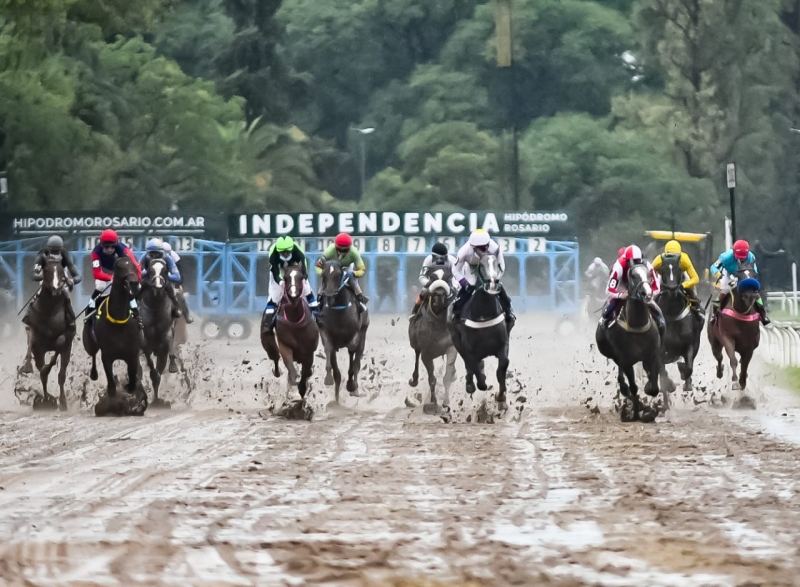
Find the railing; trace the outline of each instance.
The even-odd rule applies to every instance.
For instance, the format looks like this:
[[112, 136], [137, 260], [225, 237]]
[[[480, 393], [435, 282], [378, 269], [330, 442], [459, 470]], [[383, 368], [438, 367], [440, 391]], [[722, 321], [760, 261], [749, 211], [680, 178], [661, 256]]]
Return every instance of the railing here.
[[764, 351], [759, 353], [760, 357], [768, 362], [783, 367], [795, 367], [800, 366], [800, 322], [773, 322], [768, 327], [761, 327], [762, 338], [761, 345]]
[[798, 304], [800, 301], [800, 292], [783, 291], [785, 292], [767, 292], [767, 302], [773, 308], [780, 304], [781, 311], [787, 312], [792, 316], [798, 316]]

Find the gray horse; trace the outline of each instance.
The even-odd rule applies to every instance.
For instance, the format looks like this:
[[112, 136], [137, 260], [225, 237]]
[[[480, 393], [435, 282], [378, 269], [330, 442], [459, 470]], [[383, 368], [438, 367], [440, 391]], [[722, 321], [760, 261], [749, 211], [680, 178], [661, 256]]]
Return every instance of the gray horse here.
[[456, 376], [455, 364], [457, 353], [447, 326], [447, 312], [453, 298], [450, 285], [452, 275], [448, 267], [434, 265], [428, 268], [428, 276], [431, 281], [427, 287], [427, 295], [418, 312], [409, 324], [409, 338], [411, 346], [415, 352], [415, 365], [413, 375], [409, 382], [409, 386], [416, 387], [419, 382], [419, 362], [421, 357], [427, 371], [430, 391], [430, 401], [423, 406], [424, 413], [436, 413], [440, 411], [435, 390], [436, 384], [436, 377], [434, 373], [434, 359], [442, 356], [446, 356], [446, 368], [444, 378], [445, 397], [443, 401], [444, 406], [449, 405], [449, 389]]

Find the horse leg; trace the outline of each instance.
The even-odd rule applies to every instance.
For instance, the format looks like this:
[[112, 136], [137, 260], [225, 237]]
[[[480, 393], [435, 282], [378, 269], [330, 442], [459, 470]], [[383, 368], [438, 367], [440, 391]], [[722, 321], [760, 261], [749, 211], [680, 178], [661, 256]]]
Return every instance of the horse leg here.
[[[638, 395], [638, 387], [635, 379], [634, 364], [624, 366], [623, 370], [624, 374], [627, 379], [630, 391], [630, 397], [632, 404], [633, 411], [629, 421], [637, 421], [641, 419], [641, 404]], [[622, 421], [625, 421], [624, 416]]]
[[430, 354], [426, 353], [422, 357], [423, 363], [427, 371], [429, 388], [430, 394], [429, 401], [423, 405], [423, 409], [424, 413], [435, 413], [438, 409], [438, 403], [435, 390], [436, 382], [434, 359]]
[[301, 398], [305, 399], [308, 387], [307, 383], [312, 373], [313, 361], [314, 357], [313, 353], [308, 353], [307, 357], [302, 361], [300, 379], [298, 383], [298, 391], [300, 394]]
[[675, 391], [675, 386], [668, 373], [666, 368], [666, 364], [662, 360], [660, 363], [660, 370], [659, 374], [660, 384], [665, 393]]
[[466, 372], [466, 392], [471, 396], [476, 390], [474, 379], [475, 375], [475, 370], [473, 366], [478, 362], [469, 354], [461, 354], [464, 361]]
[[478, 389], [485, 392], [488, 388], [486, 381], [486, 377], [484, 367], [484, 360], [481, 360], [476, 371], [477, 385]]
[[116, 382], [114, 378], [113, 369], [113, 360], [107, 358], [107, 354], [102, 352], [101, 359], [103, 366], [107, 379], [107, 393], [109, 397], [114, 397], [116, 394]]
[[58, 382], [60, 390], [59, 401], [59, 407], [61, 411], [66, 411], [68, 407], [65, 391], [65, 386], [67, 370], [71, 355], [71, 344], [68, 344], [64, 350], [60, 354], [60, 366], [58, 378]]
[[409, 381], [409, 385], [412, 387], [417, 387], [419, 380], [419, 362], [421, 354], [419, 350], [415, 350], [415, 364], [413, 373], [411, 378]]
[[279, 352], [283, 362], [287, 370], [287, 375], [288, 391], [291, 392], [291, 388], [297, 385], [298, 375], [294, 362], [294, 354], [292, 348], [282, 344], [279, 344]]
[[360, 330], [358, 343], [354, 352], [350, 356], [350, 365], [349, 374], [347, 385], [347, 389], [352, 396], [358, 396], [358, 375], [360, 371], [363, 354], [365, 348], [366, 336], [366, 328], [362, 327], [361, 332]]
[[[324, 384], [327, 386], [333, 385], [335, 382], [333, 375], [333, 370], [331, 358], [331, 354], [336, 354], [331, 342], [329, 341], [327, 336], [321, 328], [320, 330], [320, 334], [325, 352], [326, 358], [326, 374], [324, 380]], [[337, 392], [337, 403], [338, 401], [338, 390]]]
[[[645, 392], [652, 397], [657, 397], [659, 393], [659, 374], [663, 367], [662, 366], [659, 354], [657, 350], [653, 357], [647, 362], [643, 364], [648, 377], [647, 383], [645, 387]], [[641, 405], [641, 420], [644, 422], [651, 422], [655, 420], [658, 412], [652, 408], [646, 405]], [[669, 403], [669, 391], [665, 388], [663, 392], [665, 412]]]
[[508, 345], [506, 345], [503, 352], [498, 357], [498, 368], [496, 372], [499, 387], [499, 391], [495, 398], [499, 409], [502, 411], [508, 410], [508, 406], [506, 400], [506, 384], [507, 370], [509, 365], [508, 350]]
[[723, 343], [726, 353], [728, 356], [732, 374], [732, 390], [739, 390], [740, 386], [738, 380], [737, 372], [738, 366], [738, 361], [736, 357], [735, 344], [732, 339], [724, 339]]
[[711, 346], [712, 354], [717, 361], [716, 372], [716, 378], [721, 379], [723, 376], [723, 370], [722, 361], [723, 357], [722, 352], [723, 347], [722, 344], [716, 336], [710, 336], [709, 341]]
[[687, 350], [684, 356], [684, 367], [683, 371], [684, 377], [684, 382], [683, 391], [692, 391], [693, 387], [692, 379], [693, 371], [693, 365], [695, 357], [695, 350], [694, 345], [690, 345]]
[[[162, 375], [166, 369], [169, 358], [169, 347], [160, 350], [162, 351], [156, 355], [156, 371], [159, 377], [159, 391], [160, 389], [160, 383], [163, 379]], [[171, 407], [169, 402], [161, 400], [159, 402], [162, 407]], [[154, 404], [156, 403], [154, 398]]]
[[98, 373], [96, 365], [96, 355], [92, 355], [91, 360], [90, 379], [95, 382], [98, 378]]
[[443, 383], [445, 392], [443, 402], [442, 401], [443, 406], [449, 406], [449, 391], [452, 384], [456, 379], [456, 368], [457, 352], [454, 346], [451, 346], [448, 350], [446, 356], [446, 366]]
[[746, 390], [746, 386], [748, 374], [748, 368], [752, 358], [754, 350], [749, 350], [741, 353], [741, 360], [739, 380], [739, 384], [742, 391]]
[[[128, 378], [126, 389], [129, 394], [135, 394], [137, 390], [138, 376], [140, 366], [139, 359], [139, 353], [137, 353], [135, 359], [126, 361]], [[160, 373], [159, 375], [159, 382], [160, 380]]]
[[[152, 359], [152, 353], [148, 351], [143, 351], [146, 363], [148, 367], [154, 393], [153, 402], [154, 405], [160, 402], [158, 395], [160, 386], [161, 376]], [[137, 366], [137, 376], [139, 372], [139, 368]]]
[[27, 344], [26, 353], [22, 367], [21, 366], [20, 372], [24, 374], [33, 374], [32, 357], [32, 335], [30, 327], [26, 327], [26, 334]]
[[619, 391], [622, 396], [626, 398], [630, 398], [630, 390], [626, 382], [624, 372], [622, 366], [618, 364], [618, 379]]

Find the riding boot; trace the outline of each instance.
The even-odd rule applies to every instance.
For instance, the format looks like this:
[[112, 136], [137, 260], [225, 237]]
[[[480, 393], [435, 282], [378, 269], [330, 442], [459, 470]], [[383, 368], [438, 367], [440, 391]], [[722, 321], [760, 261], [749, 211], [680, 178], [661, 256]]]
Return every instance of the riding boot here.
[[451, 320], [455, 324], [459, 323], [461, 319], [461, 311], [463, 307], [470, 295], [470, 287], [462, 287], [459, 291], [457, 296], [452, 306]]
[[357, 301], [359, 302], [357, 306], [358, 312], [361, 315], [367, 308], [368, 299], [362, 293], [358, 293], [356, 297]]
[[135, 298], [130, 300], [130, 307], [131, 315], [138, 323], [140, 330], [144, 330], [143, 320], [140, 315], [138, 305]]
[[89, 324], [93, 326], [96, 315], [96, 301], [101, 292], [99, 290], [95, 290], [91, 295], [90, 300], [85, 310], [85, 315], [84, 322]]
[[319, 306], [318, 302], [315, 298], [313, 292], [307, 295], [306, 298], [309, 308], [313, 311], [311, 312], [315, 312], [318, 310]]
[[516, 317], [513, 312], [511, 300], [505, 288], [501, 288], [498, 296], [500, 303], [505, 315], [505, 319], [509, 334], [515, 323]]
[[177, 319], [183, 317], [183, 313], [180, 308], [180, 304], [175, 291], [174, 288], [166, 287], [168, 297], [172, 303], [172, 318]]
[[272, 334], [277, 320], [277, 307], [275, 303], [271, 301], [269, 301], [265, 310], [265, 319], [263, 322], [262, 334]]
[[602, 311], [600, 322], [604, 327], [608, 328], [614, 316], [616, 304], [616, 298], [612, 298], [607, 301]]
[[767, 315], [766, 308], [763, 304], [760, 298], [756, 304], [755, 308], [759, 315], [761, 323], [765, 326], [771, 324], [771, 321]]
[[710, 319], [710, 324], [714, 324], [716, 321], [721, 308], [723, 308], [728, 295], [727, 293], [720, 293], [717, 299], [712, 301], [712, 315]]
[[67, 333], [72, 333], [73, 335], [76, 331], [76, 316], [69, 297], [65, 296], [64, 301], [64, 305], [66, 328]]
[[422, 303], [423, 299], [423, 298], [422, 294], [419, 294], [416, 300], [415, 304], [412, 309], [412, 311], [408, 319], [413, 320], [418, 313]]

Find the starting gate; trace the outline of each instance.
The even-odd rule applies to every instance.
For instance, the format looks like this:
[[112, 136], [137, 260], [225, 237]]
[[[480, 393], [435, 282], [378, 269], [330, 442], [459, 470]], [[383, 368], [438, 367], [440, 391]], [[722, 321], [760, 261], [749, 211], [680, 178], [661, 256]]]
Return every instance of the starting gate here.
[[[259, 313], [266, 306], [269, 283], [268, 251], [273, 242], [267, 240], [221, 242], [172, 236], [168, 239], [181, 256], [180, 266], [190, 307], [200, 315], [250, 315]], [[513, 300], [516, 311], [541, 311], [572, 313], [579, 309], [579, 243], [571, 241], [552, 241], [541, 238], [497, 238], [503, 250], [506, 266], [503, 282]], [[355, 243], [361, 252], [368, 270], [361, 282], [373, 312], [403, 313], [409, 309], [420, 288], [418, 274], [423, 260], [436, 240], [444, 242], [453, 253], [467, 239], [454, 237], [438, 238], [390, 236], [354, 238]], [[36, 254], [45, 245], [46, 237], [0, 243], [0, 288], [10, 291], [19, 311], [38, 286], [30, 279]], [[78, 243], [68, 239], [67, 244], [84, 279], [74, 295], [77, 312], [86, 305], [94, 287], [88, 243]], [[329, 238], [298, 239], [313, 264], [323, 249], [333, 241]], [[143, 254], [145, 236], [125, 239], [139, 255]], [[312, 287], [316, 289], [315, 273], [311, 270]]]

